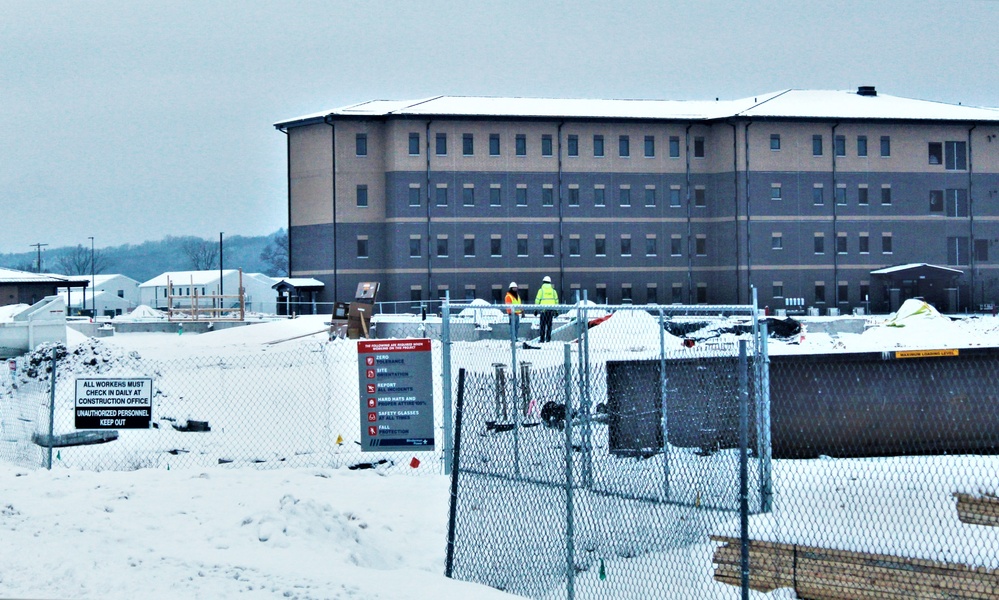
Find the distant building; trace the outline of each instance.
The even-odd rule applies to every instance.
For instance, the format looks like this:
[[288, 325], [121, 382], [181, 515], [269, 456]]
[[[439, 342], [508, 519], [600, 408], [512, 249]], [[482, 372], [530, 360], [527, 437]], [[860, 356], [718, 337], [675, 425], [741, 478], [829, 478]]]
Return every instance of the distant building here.
[[510, 280], [534, 290], [548, 274], [566, 302], [582, 291], [596, 301], [647, 303], [748, 303], [755, 287], [760, 306], [849, 310], [863, 306], [882, 311], [891, 308], [891, 278], [873, 279], [870, 272], [897, 264], [923, 263], [961, 270], [942, 310], [962, 309], [999, 299], [999, 110], [887, 96], [868, 86], [854, 91], [789, 90], [733, 101], [616, 101], [559, 99], [439, 97], [413, 101], [372, 101], [276, 123], [287, 136], [290, 273], [293, 278], [312, 277], [324, 283], [320, 301], [349, 300], [359, 281], [380, 281], [383, 299], [413, 301], [442, 298], [499, 300]]
[[4, 268], [0, 268], [0, 306], [15, 304], [26, 304], [31, 305], [48, 296], [56, 295], [60, 288], [69, 289], [82, 297], [81, 290], [85, 288], [87, 284], [86, 280], [55, 275], [33, 273]]
[[[220, 272], [216, 270], [172, 272], [164, 273], [139, 285], [140, 304], [165, 311], [168, 307], [168, 286], [172, 284], [174, 296], [189, 297], [177, 299], [174, 304], [174, 308], [189, 306], [194, 296], [215, 295], [238, 296], [240, 286], [240, 270], [227, 269], [222, 272], [221, 287], [220, 283]], [[278, 281], [260, 273], [242, 273], [245, 307], [247, 311], [271, 314], [277, 314], [277, 294], [272, 287]], [[226, 308], [239, 308], [239, 303], [236, 298], [226, 299]]]
[[79, 314], [83, 312], [93, 312], [96, 303], [96, 315], [111, 317], [128, 313], [140, 304], [139, 282], [129, 277], [119, 274], [98, 274], [92, 279], [89, 275], [71, 277], [75, 280], [82, 280], [87, 282], [86, 294], [72, 293], [65, 288], [60, 289], [70, 314]]

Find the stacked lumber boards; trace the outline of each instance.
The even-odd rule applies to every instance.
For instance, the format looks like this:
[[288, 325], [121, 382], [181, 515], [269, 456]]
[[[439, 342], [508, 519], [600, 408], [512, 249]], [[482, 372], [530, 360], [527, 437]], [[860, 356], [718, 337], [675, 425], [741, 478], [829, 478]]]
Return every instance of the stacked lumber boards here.
[[990, 526], [999, 526], [999, 497], [989, 494], [977, 496], [961, 493], [952, 494], [957, 500], [957, 511], [959, 519], [962, 523]]
[[[920, 600], [955, 599], [982, 600], [999, 598], [999, 569], [989, 569], [939, 561], [782, 543], [751, 540], [749, 545], [750, 563], [750, 588], [763, 592], [769, 592], [782, 587], [792, 587], [799, 597], [811, 600]], [[715, 580], [732, 585], [740, 586], [740, 545], [738, 537], [711, 536], [711, 540], [722, 544], [714, 552]]]

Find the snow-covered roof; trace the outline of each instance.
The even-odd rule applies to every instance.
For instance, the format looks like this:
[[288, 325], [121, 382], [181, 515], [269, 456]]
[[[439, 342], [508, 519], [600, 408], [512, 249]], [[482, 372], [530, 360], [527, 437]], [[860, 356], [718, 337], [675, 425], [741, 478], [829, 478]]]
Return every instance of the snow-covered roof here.
[[26, 272], [12, 269], [0, 268], [0, 283], [46, 283], [60, 285], [68, 285], [79, 286], [83, 283], [78, 279], [55, 275]]
[[[202, 285], [217, 282], [219, 278], [219, 270], [192, 271], [166, 272], [143, 283], [138, 287], [165, 287], [169, 281], [176, 285]], [[231, 269], [227, 269], [222, 271], [226, 277], [239, 272], [237, 270]]]
[[324, 283], [313, 278], [299, 278], [284, 277], [280, 278], [277, 278], [277, 283], [274, 284], [274, 288], [283, 283], [295, 288], [318, 287], [324, 287]]
[[735, 100], [695, 101], [677, 100], [620, 100], [443, 96], [414, 100], [373, 100], [275, 123], [278, 128], [311, 123], [326, 117], [380, 117], [393, 116], [426, 117], [457, 117], [637, 119], [697, 121], [731, 118], [807, 119], [880, 119], [966, 121], [999, 121], [999, 109], [967, 106], [899, 97], [882, 94], [861, 94], [856, 90], [800, 90], [791, 89]]
[[924, 263], [909, 263], [907, 264], [897, 265], [871, 271], [871, 275], [879, 275], [895, 273], [913, 269], [926, 268], [933, 270], [946, 271], [958, 275], [963, 274], [963, 271], [957, 269]]

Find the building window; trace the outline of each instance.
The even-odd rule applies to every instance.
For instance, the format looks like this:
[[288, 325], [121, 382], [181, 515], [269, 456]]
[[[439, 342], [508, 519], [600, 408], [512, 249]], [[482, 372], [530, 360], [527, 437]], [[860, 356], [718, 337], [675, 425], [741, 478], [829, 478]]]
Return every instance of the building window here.
[[646, 288], [646, 304], [655, 304], [658, 302], [657, 289], [657, 284], [648, 284]]
[[518, 156], [526, 156], [527, 152], [526, 134], [517, 134], [515, 137], [515, 154]]
[[777, 200], [781, 200], [781, 184], [775, 183], [771, 185], [771, 199]]
[[418, 187], [414, 187], [410, 186], [408, 194], [409, 206], [413, 207], [417, 207], [421, 205], [421, 189]]
[[865, 185], [860, 185], [858, 188], [858, 205], [865, 206], [869, 204], [868, 187]]
[[774, 250], [783, 250], [783, 239], [781, 233], [772, 233], [771, 242], [771, 248]]
[[891, 157], [891, 145], [890, 136], [881, 136], [880, 141], [880, 153], [881, 157]]
[[517, 253], [518, 257], [528, 257], [528, 237], [518, 237], [517, 242]]
[[473, 134], [469, 133], [465, 133], [462, 137], [462, 150], [464, 156], [470, 156], [474, 155], [474, 139]]
[[780, 134], [770, 134], [770, 149], [773, 151], [781, 151], [781, 139]]
[[928, 164], [933, 165], [940, 165], [943, 161], [943, 145], [939, 142], [930, 142], [928, 145]]
[[652, 257], [657, 255], [657, 238], [653, 235], [646, 237], [646, 246], [645, 250], [646, 256]]
[[698, 256], [706, 256], [706, 237], [700, 233], [695, 239], [695, 254]]
[[681, 303], [683, 298], [683, 289], [682, 284], [674, 284], [671, 288], [671, 303]]
[[869, 236], [865, 233], [861, 233], [859, 236], [859, 253], [864, 254], [869, 254]]
[[367, 237], [357, 237], [357, 258], [361, 259], [368, 258], [368, 241]]
[[595, 302], [598, 304], [607, 304], [607, 299], [606, 284], [597, 284], [595, 292]]
[[891, 186], [882, 186], [881, 191], [881, 205], [891, 205], [892, 201]]
[[543, 255], [546, 257], [554, 257], [554, 238], [547, 236], [543, 238]]
[[437, 238], [437, 255], [440, 259], [448, 256], [449, 249], [448, 248], [448, 238], [445, 236]]
[[947, 265], [968, 265], [970, 260], [969, 251], [969, 237], [947, 237]]
[[503, 300], [504, 292], [502, 288], [497, 286], [493, 286], [492, 291], [492, 299], [494, 304], [502, 304]]
[[541, 152], [542, 156], [547, 157], [553, 156], [553, 142], [551, 134], [543, 134], [541, 140]]
[[495, 185], [490, 187], [490, 206], [501, 206], [502, 190], [499, 185]]
[[475, 300], [476, 296], [476, 289], [474, 285], [470, 285], [465, 287], [465, 301], [468, 302]]
[[629, 187], [620, 187], [619, 190], [619, 203], [621, 207], [631, 207], [631, 196]]
[[368, 207], [368, 189], [367, 185], [358, 185], [356, 188], [356, 205], [359, 207]]
[[681, 191], [679, 187], [670, 187], [670, 207], [681, 207]]
[[620, 242], [621, 256], [626, 257], [631, 257], [631, 238], [629, 237], [622, 236]]
[[975, 262], [988, 262], [988, 257], [989, 239], [976, 239], [974, 242]]
[[599, 236], [595, 238], [595, 256], [606, 256], [606, 241], [604, 237], [599, 237]]
[[527, 206], [528, 201], [527, 198], [527, 187], [518, 186], [516, 189], [516, 206]]
[[836, 204], [841, 205], [847, 205], [847, 199], [846, 188], [845, 184], [838, 184], [835, 189]]
[[464, 257], [475, 257], [475, 237], [467, 237], [463, 239], [464, 243]]
[[772, 296], [775, 298], [783, 298], [784, 295], [783, 284], [782, 282], [773, 282], [772, 287]]
[[367, 156], [368, 152], [367, 141], [367, 135], [364, 133], [357, 133], [355, 139], [355, 152], [356, 156]]
[[542, 206], [546, 207], [550, 207], [554, 205], [553, 191], [553, 187], [542, 187]]
[[646, 135], [644, 138], [644, 156], [647, 158], [653, 158], [655, 155], [655, 137], [651, 135]]
[[447, 137], [445, 133], [436, 133], [436, 146], [435, 151], [437, 155], [442, 156], [447, 155]]
[[963, 189], [946, 189], [944, 201], [946, 209], [946, 216], [951, 217], [967, 217], [969, 214], [969, 207], [967, 190]]
[[474, 187], [469, 186], [465, 186], [462, 191], [463, 203], [464, 206], [474, 206]]
[[816, 282], [814, 286], [814, 291], [815, 303], [825, 303], [826, 299], [825, 284], [822, 282]]
[[633, 301], [632, 292], [632, 288], [630, 284], [623, 284], [621, 290], [621, 300], [622, 304], [631, 304]]
[[580, 202], [579, 191], [579, 187], [569, 187], [568, 190], [568, 205], [571, 206], [578, 207]]
[[705, 137], [694, 137], [694, 158], [705, 158]]
[[838, 233], [836, 243], [836, 250], [837, 254], [847, 254], [848, 250], [847, 237], [847, 233]]
[[605, 206], [605, 191], [603, 187], [594, 187], [594, 207], [601, 207]]
[[813, 156], [823, 156], [823, 150], [822, 135], [812, 135], [812, 150]]
[[604, 139], [603, 135], [593, 135], [593, 157], [604, 157]]
[[421, 245], [421, 239], [418, 237], [411, 237], [409, 241], [409, 254], [411, 258], [417, 258], [421, 257], [422, 252]]
[[580, 256], [580, 237], [570, 237], [569, 242], [569, 256], [576, 257]]
[[944, 190], [929, 190], [929, 212], [944, 212]]
[[834, 138], [834, 148], [835, 156], [840, 157], [846, 157], [846, 152], [845, 148], [846, 144], [846, 137], [843, 135], [836, 135]]
[[491, 133], [489, 136], [489, 154], [492, 156], [500, 156], [500, 135], [497, 133]]
[[701, 187], [695, 187], [694, 192], [694, 203], [695, 207], [706, 207], [706, 195], [705, 188]]
[[966, 142], [949, 141], [944, 143], [945, 157], [945, 170], [967, 170], [967, 159]]
[[673, 235], [670, 240], [671, 252], [671, 256], [677, 257], [678, 256], [682, 256], [682, 238], [678, 235]]
[[669, 136], [669, 154], [670, 158], [680, 158], [680, 140], [678, 136]]
[[645, 187], [645, 207], [656, 207], [656, 191], [654, 187]]
[[882, 233], [882, 254], [892, 254], [893, 250], [893, 239], [891, 233]]
[[857, 138], [857, 153], [858, 157], [868, 157], [868, 140], [866, 135], [859, 135]]
[[816, 233], [814, 237], [814, 254], [824, 254], [824, 235], [820, 233]]
[[446, 186], [438, 186], [436, 189], [436, 206], [448, 206], [447, 188]]
[[626, 158], [630, 157], [630, 140], [629, 136], [625, 135], [621, 135], [619, 138], [619, 156], [622, 158]]
[[838, 303], [848, 303], [849, 299], [848, 290], [848, 284], [845, 282], [839, 282], [837, 289]]
[[579, 155], [578, 146], [578, 135], [570, 134], [567, 138], [567, 155], [574, 157]]
[[422, 289], [418, 286], [411, 288], [411, 302], [414, 303], [414, 308], [418, 309], [422, 300]]
[[420, 133], [411, 132], [409, 135], [409, 142], [408, 146], [410, 155], [420, 155]]
[[493, 236], [490, 240], [490, 255], [493, 257], [502, 257], [502, 238], [498, 236]]
[[699, 304], [703, 304], [707, 303], [707, 285], [703, 283], [698, 283], [696, 291], [696, 302]]
[[814, 205], [824, 205], [824, 188], [822, 184], [818, 184], [813, 186], [813, 190], [812, 195]]

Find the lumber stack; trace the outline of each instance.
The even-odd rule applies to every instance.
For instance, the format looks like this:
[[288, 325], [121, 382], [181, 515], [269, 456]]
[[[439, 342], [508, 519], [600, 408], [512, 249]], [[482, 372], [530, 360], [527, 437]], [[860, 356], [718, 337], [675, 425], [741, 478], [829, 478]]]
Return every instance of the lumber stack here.
[[[999, 598], [999, 569], [989, 569], [939, 561], [781, 543], [751, 540], [749, 545], [750, 563], [750, 588], [763, 592], [769, 592], [781, 587], [792, 587], [799, 597], [811, 600], [852, 600], [871, 599], [887, 600], [956, 599], [983, 600]], [[712, 540], [721, 544], [714, 553], [715, 580], [732, 585], [740, 586], [740, 546], [738, 537], [711, 536]]]
[[957, 510], [959, 519], [962, 523], [990, 526], [999, 526], [999, 497], [989, 494], [977, 496], [961, 493], [952, 494], [957, 500]]

